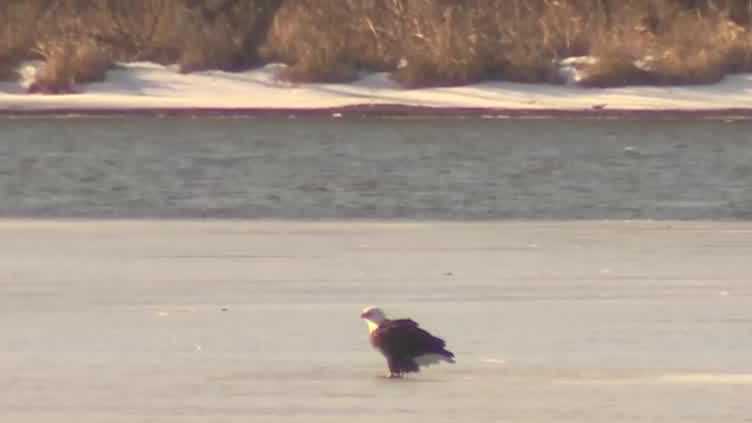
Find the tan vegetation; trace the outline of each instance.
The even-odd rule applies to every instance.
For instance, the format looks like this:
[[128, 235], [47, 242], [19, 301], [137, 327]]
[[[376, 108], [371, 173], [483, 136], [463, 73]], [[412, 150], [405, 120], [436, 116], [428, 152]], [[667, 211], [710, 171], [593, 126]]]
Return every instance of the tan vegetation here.
[[0, 4], [0, 81], [14, 80], [17, 76], [15, 69], [28, 53], [33, 45], [35, 21], [42, 14], [41, 5], [24, 2], [20, 0], [9, 0]]
[[184, 1], [180, 9], [181, 18], [178, 24], [180, 28], [172, 37], [182, 40], [176, 43], [182, 72], [211, 69], [220, 69], [230, 71], [241, 70], [260, 63], [258, 48], [265, 38], [272, 20], [282, 2], [274, 0], [237, 1], [233, 0], [213, 1]]
[[5, 54], [0, 54], [0, 81], [9, 81], [13, 80], [17, 78], [17, 74], [16, 69], [17, 64], [13, 58], [13, 53], [7, 53]]
[[93, 42], [89, 41], [78, 44], [67, 40], [61, 43], [51, 42], [38, 46], [37, 53], [44, 58], [45, 64], [38, 72], [34, 82], [29, 88], [29, 92], [54, 94], [74, 92], [77, 84], [104, 81], [107, 71], [114, 65], [110, 54]]
[[491, 79], [531, 82], [558, 82], [557, 61], [568, 56], [591, 55], [600, 59], [586, 67], [583, 85], [600, 87], [639, 84], [686, 84], [714, 82], [731, 72], [752, 71], [752, 0], [131, 0], [4, 0], [0, 5], [0, 78], [14, 78], [14, 67], [22, 60], [39, 57], [47, 62], [37, 82], [62, 88], [101, 78], [114, 61], [144, 60], [179, 64], [183, 73], [206, 69], [239, 70], [278, 60], [289, 65], [278, 77], [294, 81], [347, 81], [356, 78], [360, 71], [386, 71], [407, 87], [462, 84]]
[[281, 61], [291, 65], [279, 76], [294, 81], [349, 81], [357, 76], [357, 70], [363, 68], [373, 70], [393, 70], [398, 60], [397, 32], [399, 16], [394, 15], [395, 9], [389, 3], [399, 6], [403, 1], [321, 0], [285, 1], [272, 20], [270, 29], [260, 51], [264, 61]]

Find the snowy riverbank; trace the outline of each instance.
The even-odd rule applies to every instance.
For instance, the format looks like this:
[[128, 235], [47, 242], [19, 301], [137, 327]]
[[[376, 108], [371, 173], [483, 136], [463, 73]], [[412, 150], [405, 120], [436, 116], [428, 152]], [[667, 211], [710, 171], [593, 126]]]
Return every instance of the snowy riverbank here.
[[169, 112], [273, 114], [335, 114], [348, 112], [401, 115], [410, 114], [520, 115], [573, 114], [597, 115], [684, 114], [716, 116], [752, 116], [752, 74], [732, 75], [717, 84], [697, 86], [635, 87], [592, 89], [569, 85], [524, 84], [503, 82], [488, 82], [465, 86], [416, 89], [405, 89], [389, 79], [387, 74], [369, 74], [350, 84], [293, 84], [277, 80], [274, 73], [280, 65], [271, 65], [241, 73], [215, 71], [181, 74], [175, 68], [149, 63], [131, 63], [121, 65], [109, 72], [105, 82], [84, 85], [79, 93], [67, 95], [29, 95], [25, 91], [31, 69], [27, 68], [25, 77], [18, 83], [0, 83], [0, 114], [51, 113], [90, 113]]

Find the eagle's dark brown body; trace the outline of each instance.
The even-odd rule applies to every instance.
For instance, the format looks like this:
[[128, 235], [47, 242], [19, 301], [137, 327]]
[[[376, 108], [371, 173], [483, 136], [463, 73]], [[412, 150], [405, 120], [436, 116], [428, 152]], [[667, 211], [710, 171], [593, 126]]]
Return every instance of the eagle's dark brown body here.
[[445, 341], [420, 328], [417, 323], [410, 319], [399, 319], [395, 320], [384, 320], [370, 335], [371, 344], [377, 349], [381, 351], [386, 358], [389, 369], [392, 376], [399, 376], [411, 372], [419, 372], [421, 365], [429, 365], [441, 361], [454, 363], [454, 354], [445, 348]]

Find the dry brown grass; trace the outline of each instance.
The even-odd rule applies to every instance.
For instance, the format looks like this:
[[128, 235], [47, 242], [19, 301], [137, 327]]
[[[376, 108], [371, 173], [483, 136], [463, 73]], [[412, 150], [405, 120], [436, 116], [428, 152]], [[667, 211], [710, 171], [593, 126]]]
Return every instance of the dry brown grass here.
[[350, 82], [356, 80], [358, 76], [358, 71], [354, 66], [346, 62], [341, 62], [332, 57], [327, 57], [325, 52], [319, 51], [310, 52], [311, 57], [304, 56], [294, 65], [283, 69], [278, 72], [277, 77], [283, 80], [294, 82], [323, 82], [327, 83], [346, 82]]
[[293, 2], [285, 2], [275, 15], [265, 42], [261, 49], [262, 58], [266, 61], [281, 61], [290, 65], [278, 76], [284, 79], [301, 82], [317, 81], [330, 82], [352, 80], [357, 74], [357, 70], [362, 68], [379, 69], [390, 68], [397, 60], [394, 43], [389, 41], [393, 34], [383, 26], [384, 16], [373, 12], [379, 8], [374, 4], [367, 5], [362, 1], [338, 0], [301, 0]]
[[[222, 2], [206, 3], [184, 12], [185, 16], [182, 32], [187, 33], [181, 45], [181, 52], [178, 60], [182, 72], [211, 69], [220, 69], [230, 71], [242, 70], [259, 63], [259, 47], [264, 42], [273, 19], [282, 3], [280, 0], [231, 0]], [[219, 5], [212, 8], [211, 4]]]
[[186, 38], [186, 42], [181, 52], [178, 60], [181, 72], [186, 73], [211, 69], [222, 69], [231, 68], [239, 49], [228, 28], [220, 24], [215, 26], [210, 30], [198, 29]]
[[18, 74], [16, 70], [23, 57], [23, 50], [15, 46], [10, 46], [4, 43], [0, 42], [0, 81], [12, 81], [18, 79]]
[[0, 45], [0, 81], [12, 81], [18, 78], [17, 68], [22, 59], [21, 53], [18, 49], [10, 48]]
[[[489, 78], [498, 67], [498, 51], [493, 51], [500, 41], [498, 31], [490, 31], [492, 20], [475, 7], [458, 4], [440, 7], [430, 0], [414, 0], [410, 17], [407, 21], [405, 30], [406, 36], [403, 55], [407, 63], [395, 73], [395, 79], [407, 86], [414, 87], [437, 85], [457, 85], [469, 83]], [[481, 28], [488, 28], [484, 32]]]
[[[745, 0], [316, 0], [55, 0], [6, 0], [0, 3], [0, 59], [0, 77], [13, 78], [12, 63], [37, 55], [30, 47], [49, 41], [88, 46], [71, 50], [72, 58], [63, 58], [60, 53], [46, 55], [49, 65], [43, 80], [50, 81], [50, 86], [69, 87], [101, 77], [112, 60], [149, 60], [165, 63], [178, 63], [183, 72], [211, 69], [238, 70], [264, 62], [281, 61], [290, 65], [278, 76], [292, 81], [350, 81], [362, 70], [393, 72], [394, 78], [408, 87], [463, 84], [490, 79], [530, 82], [550, 82], [556, 79], [555, 63], [564, 57], [590, 54], [602, 59], [587, 69], [586, 86], [604, 86], [640, 84], [683, 84], [715, 82], [729, 72], [752, 71], [752, 37], [748, 29], [752, 21], [752, 2]], [[652, 57], [648, 67], [635, 65], [635, 60]]]
[[653, 71], [654, 61], [650, 60], [646, 61], [645, 57], [651, 58], [654, 41], [652, 33], [635, 29], [634, 22], [623, 22], [618, 28], [610, 32], [602, 32], [600, 37], [593, 44], [589, 53], [597, 60], [583, 66], [583, 78], [579, 84], [588, 87], [614, 87], [632, 85], [649, 85], [658, 83], [657, 75]]
[[101, 82], [105, 80], [107, 71], [113, 67], [114, 63], [110, 53], [95, 43], [90, 42], [88, 43], [80, 44], [75, 47], [72, 60], [74, 73], [74, 81], [77, 83], [82, 83]]
[[18, 76], [16, 70], [18, 64], [29, 56], [35, 32], [36, 22], [42, 12], [40, 5], [23, 2], [19, 0], [7, 0], [0, 4], [0, 81], [6, 81], [15, 80]]
[[721, 33], [721, 17], [684, 13], [675, 17], [662, 33], [657, 36], [653, 47], [655, 60], [652, 68], [663, 84], [700, 84], [716, 82], [722, 78], [725, 72], [725, 49], [726, 41]]
[[75, 91], [75, 82], [73, 64], [72, 58], [74, 53], [72, 44], [68, 43], [63, 43], [59, 44], [46, 44], [39, 47], [38, 51], [45, 59], [44, 65], [38, 70], [34, 81], [27, 90], [31, 93], [50, 94], [60, 94], [71, 93]]
[[597, 87], [601, 88], [634, 85], [650, 85], [658, 83], [658, 77], [652, 72], [640, 67], [635, 64], [636, 58], [624, 52], [614, 52], [599, 58], [597, 62], [586, 67], [583, 79], [579, 84], [586, 87]]
[[81, 37], [92, 40], [109, 51], [116, 60], [148, 60], [160, 63], [174, 63], [179, 56], [180, 46], [186, 36], [192, 33], [179, 24], [186, 19], [181, 0], [135, 0], [131, 1], [113, 0], [80, 0], [79, 8], [69, 5], [62, 13], [72, 16], [81, 23], [71, 30]]
[[657, 60], [654, 66], [654, 71], [657, 76], [659, 82], [664, 85], [681, 85], [704, 84], [714, 83], [720, 81], [725, 74], [724, 59], [722, 53], [705, 49], [694, 51], [688, 51], [681, 49], [667, 50], [662, 57]]
[[752, 72], [752, 34], [745, 34], [743, 39], [730, 43], [725, 51], [724, 64], [725, 70], [731, 73]]
[[586, 69], [586, 77], [582, 85], [599, 87], [633, 85], [681, 85], [714, 83], [721, 80], [726, 73], [750, 68], [750, 49], [745, 30], [716, 12], [688, 13], [679, 9], [663, 10], [664, 15], [650, 26], [644, 25], [645, 20], [627, 22], [603, 36], [590, 53], [600, 60]]
[[502, 79], [509, 81], [534, 83], [556, 81], [555, 63], [561, 58], [586, 54], [592, 40], [592, 28], [598, 25], [597, 12], [578, 9], [574, 2], [545, 2], [519, 3], [512, 10], [497, 9], [494, 24], [500, 28], [501, 47], [500, 52], [500, 72]]
[[752, 71], [752, 32], [747, 28], [743, 27], [728, 19], [721, 19], [717, 24], [716, 29], [718, 36], [716, 37], [718, 48], [723, 54], [723, 66], [726, 72], [748, 72]]
[[29, 88], [30, 93], [59, 94], [75, 92], [77, 84], [104, 81], [107, 71], [112, 67], [113, 62], [108, 52], [104, 51], [93, 42], [87, 42], [80, 44], [69, 42], [50, 42], [38, 46], [37, 52], [46, 59], [42, 68], [38, 71], [35, 80]]
[[18, 75], [16, 71], [16, 64], [11, 60], [3, 56], [0, 56], [0, 81], [11, 81], [17, 79]]

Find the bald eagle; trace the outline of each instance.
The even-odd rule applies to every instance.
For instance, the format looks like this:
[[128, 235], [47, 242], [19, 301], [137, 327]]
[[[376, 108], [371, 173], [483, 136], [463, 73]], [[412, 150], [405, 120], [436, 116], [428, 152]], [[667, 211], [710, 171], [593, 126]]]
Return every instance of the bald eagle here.
[[388, 378], [398, 378], [410, 372], [420, 372], [420, 366], [427, 366], [441, 362], [455, 363], [454, 354], [445, 348], [445, 341], [432, 335], [421, 327], [414, 321], [410, 319], [400, 319], [390, 320], [380, 308], [374, 307], [366, 307], [360, 317], [365, 320], [368, 326], [372, 346], [381, 352], [386, 358], [389, 371]]

